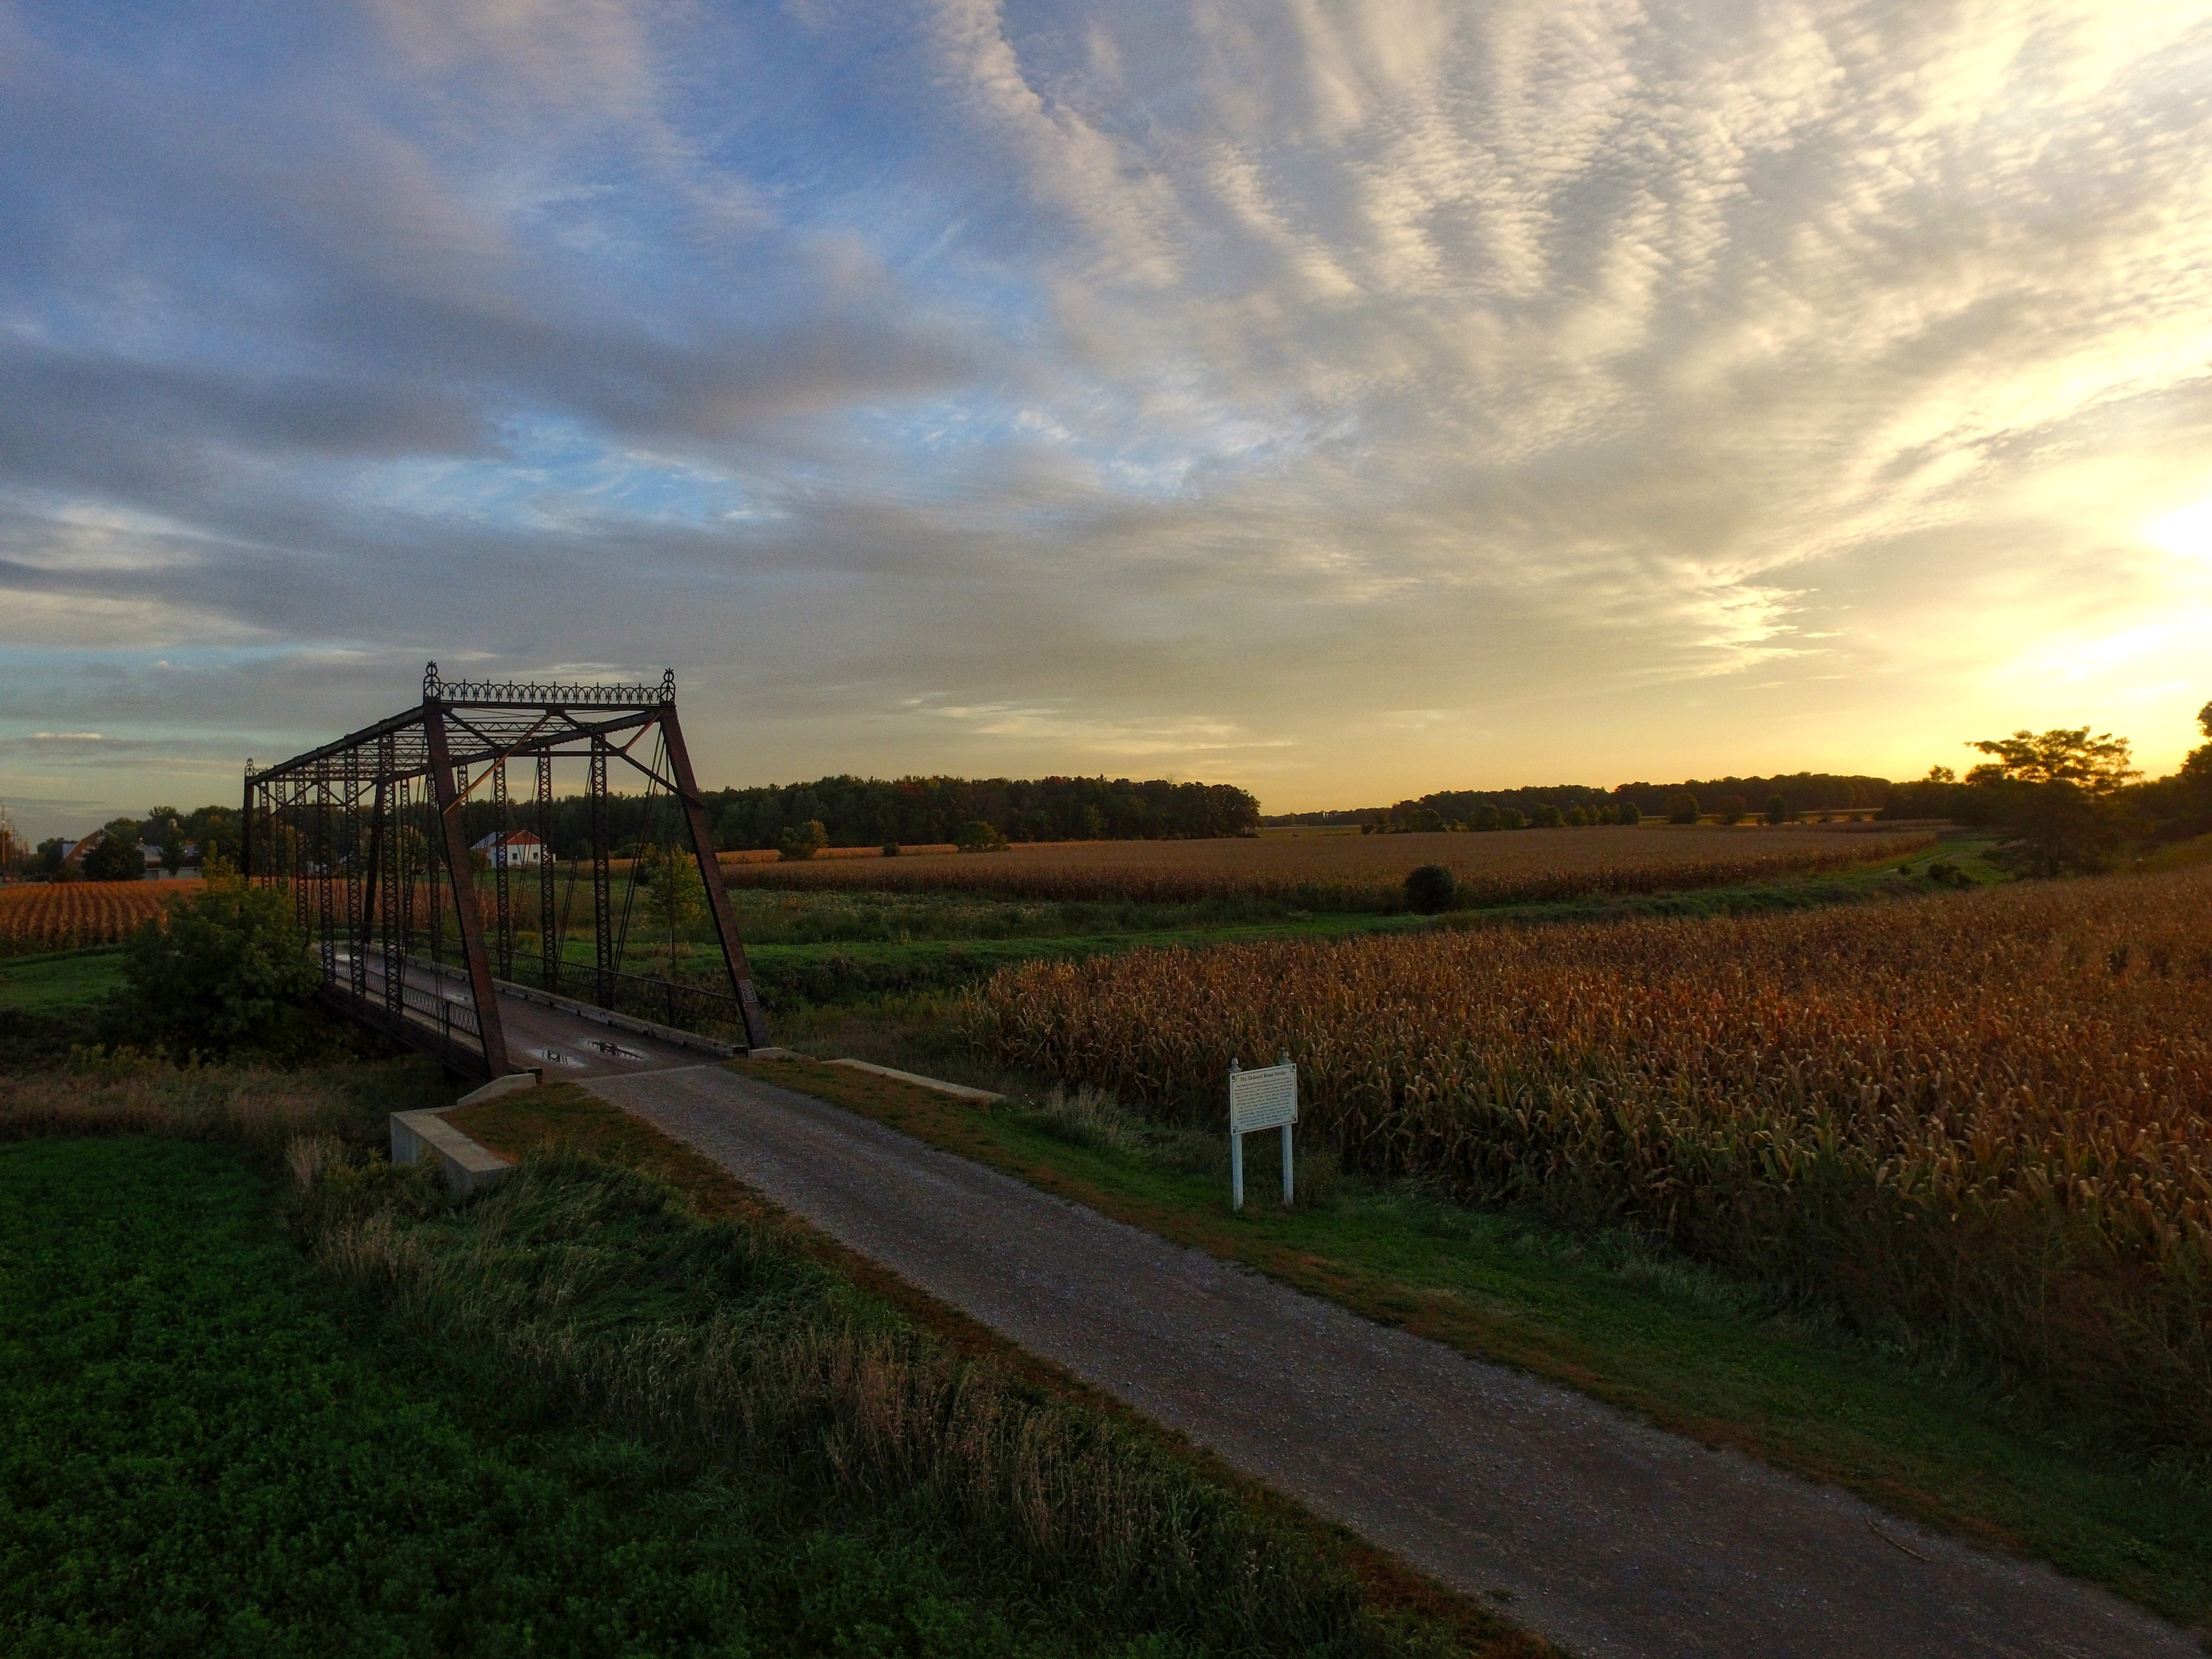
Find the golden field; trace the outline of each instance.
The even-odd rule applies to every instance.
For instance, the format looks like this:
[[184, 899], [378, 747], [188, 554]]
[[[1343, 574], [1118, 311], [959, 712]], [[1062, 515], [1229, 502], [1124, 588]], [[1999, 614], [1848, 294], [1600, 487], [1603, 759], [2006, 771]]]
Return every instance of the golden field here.
[[1927, 842], [1924, 833], [1818, 828], [1610, 826], [1487, 833], [1289, 836], [1181, 841], [1027, 843], [998, 853], [901, 857], [864, 856], [789, 862], [741, 862], [726, 856], [724, 868], [730, 884], [791, 890], [855, 888], [921, 891], [983, 891], [1032, 900], [1172, 902], [1244, 897], [1279, 901], [1316, 909], [1387, 908], [1398, 902], [1407, 872], [1422, 864], [1443, 864], [1458, 877], [1463, 903], [1492, 903], [1703, 887], [1842, 868]]
[[180, 884], [146, 882], [76, 882], [61, 884], [25, 884], [0, 888], [0, 954], [16, 954], [117, 943], [145, 921], [159, 915], [170, 898], [183, 890]]
[[1863, 1329], [2008, 1363], [2160, 1440], [2212, 1444], [2212, 867], [2033, 884], [1880, 905], [1767, 916], [1376, 936], [1335, 944], [1285, 942], [1021, 965], [992, 980], [972, 1008], [976, 1038], [1006, 1060], [1157, 1104], [1221, 1115], [1228, 1062], [1267, 1063], [1285, 1048], [1299, 1064], [1305, 1127], [1372, 1173], [1424, 1175], [1467, 1200], [1525, 1205], [1579, 1224], [1628, 1224], [1736, 1270], [1838, 1301]]

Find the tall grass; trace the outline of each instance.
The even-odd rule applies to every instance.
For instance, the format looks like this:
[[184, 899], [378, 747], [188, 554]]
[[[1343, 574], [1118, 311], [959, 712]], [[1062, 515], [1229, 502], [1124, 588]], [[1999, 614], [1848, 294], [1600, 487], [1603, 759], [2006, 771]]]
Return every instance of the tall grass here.
[[998, 975], [970, 1006], [972, 1035], [994, 1057], [1158, 1106], [1217, 1110], [1230, 1058], [1261, 1062], [1286, 1048], [1300, 1066], [1306, 1124], [1369, 1171], [1425, 1174], [1468, 1200], [1527, 1204], [1579, 1224], [1631, 1224], [1735, 1270], [1833, 1298], [1867, 1331], [2001, 1360], [2159, 1442], [2212, 1445], [2212, 869], [2029, 886], [1844, 912], [1259, 945], [1022, 965]]
[[490, 1195], [456, 1212], [399, 1176], [356, 1170], [331, 1142], [303, 1138], [291, 1160], [303, 1216], [322, 1265], [419, 1330], [497, 1358], [501, 1369], [574, 1413], [624, 1424], [698, 1456], [787, 1481], [833, 1508], [865, 1516], [892, 1512], [1079, 1630], [1166, 1632], [1218, 1652], [1361, 1652], [1379, 1642], [1348, 1574], [1228, 1494], [1170, 1463], [1093, 1412], [1048, 1399], [989, 1369], [961, 1361], [806, 1258], [765, 1225], [701, 1222], [676, 1208], [666, 1190], [636, 1173], [558, 1157], [527, 1163]]

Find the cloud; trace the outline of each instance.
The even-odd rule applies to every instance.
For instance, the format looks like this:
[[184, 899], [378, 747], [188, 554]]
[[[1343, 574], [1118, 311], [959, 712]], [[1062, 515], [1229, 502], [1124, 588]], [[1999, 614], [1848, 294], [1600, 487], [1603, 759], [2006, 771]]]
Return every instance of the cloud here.
[[2154, 765], [2186, 744], [2197, 690], [2173, 621], [2203, 614], [2203, 561], [2158, 548], [2211, 492], [2212, 4], [2007, 0], [1980, 7], [1759, 0], [1722, 12], [1681, 0], [1316, 0], [1007, 9], [986, 0], [743, 9], [397, 1], [106, 17], [43, 0], [0, 27], [0, 787], [28, 795], [35, 731], [110, 732], [118, 785], [310, 744], [405, 701], [424, 657], [514, 672], [562, 660], [677, 666], [702, 767], [734, 779], [851, 769], [1062, 770], [1113, 761], [1263, 782], [1271, 805], [1388, 798], [1445, 783], [1825, 765], [1916, 773], [1982, 730], [2086, 720], [2131, 729]]

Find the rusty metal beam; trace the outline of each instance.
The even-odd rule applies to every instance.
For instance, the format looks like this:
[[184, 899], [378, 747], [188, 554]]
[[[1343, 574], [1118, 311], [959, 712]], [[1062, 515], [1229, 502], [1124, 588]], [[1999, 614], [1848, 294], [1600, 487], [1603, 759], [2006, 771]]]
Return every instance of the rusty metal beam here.
[[496, 1079], [510, 1070], [500, 1013], [468, 853], [441, 708], [435, 702], [426, 702], [422, 715], [432, 763], [430, 771], [466, 969], [479, 1026], [487, 1075]]
[[675, 775], [677, 797], [689, 827], [711, 915], [724, 955], [733, 992], [740, 1006], [749, 1049], [769, 1046], [770, 1040], [766, 1019], [735, 923], [734, 915], [672, 697], [659, 717], [670, 768]]

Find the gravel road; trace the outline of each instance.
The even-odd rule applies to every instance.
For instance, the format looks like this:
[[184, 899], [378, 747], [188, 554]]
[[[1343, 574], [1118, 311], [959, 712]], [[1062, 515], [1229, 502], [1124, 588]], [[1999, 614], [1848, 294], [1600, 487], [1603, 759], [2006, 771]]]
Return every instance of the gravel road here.
[[933, 1295], [1463, 1591], [1499, 1595], [1511, 1616], [1579, 1654], [1893, 1659], [1902, 1655], [2203, 1656], [2195, 1639], [2110, 1595], [2042, 1566], [1990, 1555], [1885, 1516], [1850, 1496], [1659, 1431], [1583, 1396], [1407, 1335], [1058, 1199], [836, 1107], [711, 1066], [589, 1080], [588, 1086], [709, 1156], [778, 1204]]

